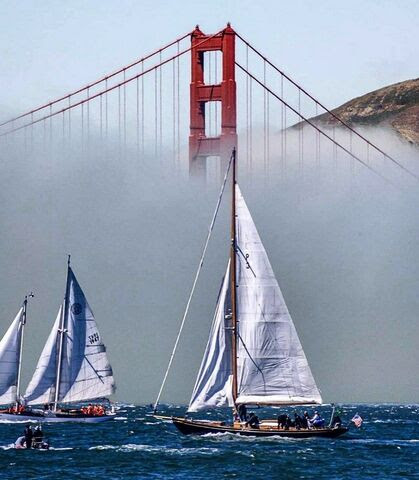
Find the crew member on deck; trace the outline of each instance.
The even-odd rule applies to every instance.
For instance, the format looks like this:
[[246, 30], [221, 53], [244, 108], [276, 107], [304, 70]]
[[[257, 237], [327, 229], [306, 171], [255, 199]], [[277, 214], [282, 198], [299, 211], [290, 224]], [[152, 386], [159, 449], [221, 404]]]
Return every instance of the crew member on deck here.
[[321, 417], [318, 411], [315, 411], [315, 415], [310, 419], [310, 424], [312, 427], [319, 428], [323, 427], [325, 423], [324, 419]]
[[260, 422], [259, 418], [254, 412], [250, 413], [249, 418], [247, 422], [247, 425], [252, 428], [259, 428], [260, 424]]
[[305, 411], [301, 420], [301, 427], [305, 429], [309, 428], [309, 416], [307, 411]]
[[247, 414], [247, 410], [246, 405], [242, 404], [241, 403], [238, 407], [238, 412], [239, 420], [242, 422], [247, 422], [248, 418]]

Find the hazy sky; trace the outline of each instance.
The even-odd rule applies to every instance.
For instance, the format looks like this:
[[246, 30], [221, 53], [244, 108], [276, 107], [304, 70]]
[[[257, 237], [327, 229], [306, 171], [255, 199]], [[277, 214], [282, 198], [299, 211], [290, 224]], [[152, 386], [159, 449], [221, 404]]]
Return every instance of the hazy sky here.
[[[64, 149], [58, 144], [48, 151], [25, 152], [21, 142], [3, 144], [0, 156], [0, 329], [2, 335], [13, 318], [25, 293], [32, 289], [37, 293], [30, 305], [25, 351], [24, 384], [29, 378], [63, 297], [67, 254], [72, 253], [74, 271], [94, 311], [113, 366], [118, 387], [117, 399], [141, 403], [153, 401], [157, 394], [193, 278], [220, 184], [214, 179], [205, 187], [190, 181], [184, 171], [175, 171], [169, 158], [139, 160], [130, 149], [122, 159], [114, 148], [105, 148], [93, 136], [89, 149]], [[329, 151], [322, 150], [322, 171], [307, 171], [304, 180], [292, 171], [285, 178], [274, 163], [268, 183], [256, 161], [252, 177], [240, 167], [243, 192], [270, 257], [315, 376], [326, 401], [417, 401], [419, 256], [416, 190], [396, 191], [372, 176], [358, 172], [354, 182], [347, 161], [342, 176], [336, 181]], [[1, 2], [0, 57], [0, 112], [14, 114], [60, 95], [128, 63], [199, 24], [205, 32], [214, 32], [230, 20], [235, 28], [331, 107], [372, 89], [417, 76], [417, 58], [419, 5], [416, 1], [392, 2], [265, 2], [259, 5], [245, 0], [238, 2], [117, 2]], [[228, 247], [227, 209], [223, 208], [180, 348], [163, 400], [183, 403], [188, 401], [206, 341], [221, 277], [224, 273]], [[418, 152], [386, 132], [369, 132], [389, 151], [417, 171]], [[288, 166], [295, 161], [290, 139]], [[313, 162], [312, 149], [306, 148], [307, 163]], [[412, 183], [398, 176], [398, 183], [412, 187]]]
[[357, 95], [394, 82], [417, 77], [419, 3], [415, 0], [353, 0], [349, 2], [296, 0], [255, 2], [247, 0], [233, 1], [217, 0], [210, 2], [206, 0], [161, 1], [157, 0], [83, 1], [17, 1], [1, 0], [0, 5], [1, 28], [0, 33], [0, 84], [2, 106], [17, 111], [26, 109], [60, 95], [130, 62], [199, 25], [204, 32], [212, 33], [223, 27], [230, 20], [234, 28], [328, 105], [335, 106]]

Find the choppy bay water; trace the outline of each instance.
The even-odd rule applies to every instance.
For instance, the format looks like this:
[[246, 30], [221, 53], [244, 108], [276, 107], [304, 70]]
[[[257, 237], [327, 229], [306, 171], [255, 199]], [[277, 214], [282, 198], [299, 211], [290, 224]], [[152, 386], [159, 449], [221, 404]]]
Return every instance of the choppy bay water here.
[[[119, 405], [117, 418], [113, 421], [98, 425], [60, 424], [45, 425], [45, 432], [52, 446], [50, 451], [36, 451], [14, 450], [11, 445], [25, 427], [21, 424], [0, 423], [0, 478], [11, 479], [132, 479], [210, 479], [229, 478], [252, 479], [258, 478], [303, 479], [373, 479], [419, 478], [419, 405], [352, 405], [344, 407], [342, 418], [348, 421], [357, 411], [364, 419], [364, 426], [359, 430], [353, 428], [343, 437], [336, 439], [303, 439], [297, 440], [277, 438], [260, 439], [230, 435], [183, 436], [170, 423], [153, 419], [149, 408], [130, 405]], [[161, 415], [182, 415], [185, 407], [161, 407]], [[260, 417], [268, 417], [262, 410], [258, 410]], [[223, 418], [223, 413], [219, 411], [216, 418]], [[204, 418], [216, 417], [213, 413]]]

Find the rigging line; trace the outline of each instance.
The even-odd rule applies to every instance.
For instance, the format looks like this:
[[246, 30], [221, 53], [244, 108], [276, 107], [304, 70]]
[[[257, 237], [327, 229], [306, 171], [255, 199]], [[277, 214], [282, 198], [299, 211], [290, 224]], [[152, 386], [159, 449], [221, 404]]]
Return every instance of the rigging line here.
[[352, 153], [346, 148], [336, 141], [330, 136], [322, 130], [316, 126], [313, 122], [302, 115], [294, 108], [286, 102], [284, 100], [271, 90], [258, 79], [238, 63], [236, 61], [235, 64], [252, 78], [256, 82], [268, 91], [274, 97], [284, 104], [284, 105], [294, 113], [298, 115], [301, 119], [307, 123], [320, 133], [338, 147], [340, 148], [356, 160], [378, 176], [384, 181], [392, 186], [398, 190], [400, 188], [392, 182], [392, 181], [385, 177], [379, 172], [373, 168], [364, 161]]
[[248, 260], [249, 256], [249, 254], [245, 254], [239, 246], [240, 245], [236, 245], [236, 253], [239, 253], [243, 258], [246, 264], [246, 269], [250, 269], [250, 270], [255, 278], [256, 278], [256, 275]]
[[[160, 159], [162, 159], [162, 155], [163, 135], [163, 101], [162, 82], [163, 78], [162, 77], [163, 68], [161, 67], [160, 66], [159, 73], [159, 153]], [[160, 51], [160, 55], [159, 59], [161, 64], [162, 58], [162, 54]]]
[[72, 105], [53, 112], [51, 115], [46, 115], [34, 121], [29, 122], [0, 134], [0, 137], [5, 136], [33, 124], [41, 122], [51, 116], [55, 116], [69, 109], [78, 107], [78, 106], [82, 105], [88, 101], [96, 98], [113, 90], [118, 89], [125, 84], [130, 82], [139, 77], [142, 77], [150, 72], [154, 71], [173, 60], [195, 49], [220, 34], [222, 30], [206, 38], [200, 42], [177, 53], [171, 57], [166, 59], [159, 64], [154, 65], [143, 71], [117, 84], [111, 86], [89, 97], [89, 99], [83, 99]]
[[155, 157], [157, 157], [158, 145], [158, 99], [157, 95], [158, 87], [157, 82], [158, 84], [158, 76], [157, 69], [155, 69], [154, 74], [154, 132], [155, 146], [154, 153]]
[[237, 333], [238, 337], [242, 344], [251, 361], [259, 372], [261, 373], [264, 385], [266, 387], [265, 377], [263, 372], [251, 355], [240, 334], [241, 333]]
[[232, 154], [229, 161], [217, 201], [213, 216], [209, 227], [208, 232], [202, 252], [189, 297], [187, 302], [178, 333], [169, 361], [157, 398], [154, 405], [153, 412], [155, 413], [169, 373], [180, 339], [183, 330], [190, 306], [203, 264], [207, 249], [220, 207], [221, 202], [234, 154]]
[[173, 128], [172, 135], [172, 157], [174, 161], [176, 167], [176, 157], [175, 153], [176, 145], [176, 64], [174, 60], [172, 63], [172, 130]]
[[87, 89], [99, 84], [103, 82], [107, 82], [111, 78], [121, 73], [125, 70], [131, 69], [133, 67], [165, 50], [179, 42], [183, 40], [192, 34], [192, 32], [188, 32], [182, 36], [157, 50], [153, 52], [118, 70], [95, 81], [57, 99], [47, 103], [32, 110], [13, 118], [6, 121], [0, 123], [0, 127], [7, 124], [44, 109], [50, 105], [53, 105], [73, 96]]
[[[178, 165], [179, 167], [180, 159], [180, 55], [176, 58], [177, 67], [177, 159]], [[178, 41], [177, 46], [177, 52], [178, 56], [180, 54], [180, 45]]]
[[106, 79], [105, 84], [105, 127], [106, 139], [108, 139], [108, 95], [107, 90], [108, 86], [108, 82]]
[[[126, 84], [124, 84], [123, 97], [123, 109], [124, 129], [123, 128], [124, 136], [124, 158], [126, 154], [127, 140], [127, 133], [126, 129], [127, 117], [127, 101]], [[124, 68], [123, 77], [125, 81], [126, 78], [126, 71]]]
[[[246, 74], [246, 165], [248, 171], [249, 169], [249, 78]], [[246, 68], [248, 71], [249, 67], [249, 53], [247, 45], [246, 47]]]
[[139, 155], [139, 134], [140, 136], [139, 129], [139, 80], [137, 77], [136, 82], [136, 131], [137, 143], [136, 147], [137, 158]]
[[236, 36], [242, 41], [249, 47], [266, 62], [275, 70], [283, 76], [291, 83], [303, 92], [307, 96], [314, 101], [324, 110], [336, 120], [350, 130], [356, 135], [376, 150], [381, 153], [387, 158], [401, 168], [407, 173], [419, 180], [419, 176], [402, 165], [401, 163], [374, 144], [334, 113], [325, 106], [309, 93], [290, 77], [281, 70], [275, 65], [271, 62], [254, 47], [250, 44], [241, 36], [236, 32]]
[[[141, 133], [142, 151], [142, 155], [144, 158], [145, 146], [145, 137], [144, 139], [145, 131], [145, 106], [144, 91], [145, 87], [144, 82], [144, 77], [145, 76], [141, 77]], [[144, 71], [144, 63], [142, 63], [142, 74]]]
[[[95, 373], [102, 383], [104, 383], [102, 376], [100, 376], [98, 372], [94, 367], [88, 358], [86, 354], [83, 354], [82, 356]], [[74, 341], [72, 337], [67, 333], [67, 337], [66, 337], [70, 342], [74, 344]], [[99, 347], [101, 345], [92, 345], [95, 347]], [[89, 388], [87, 386], [85, 390]], [[80, 367], [80, 369], [79, 372], [81, 369]]]
[[[89, 149], [90, 133], [90, 104], [88, 101], [86, 105], [87, 107], [87, 145]], [[89, 99], [89, 87], [87, 90], [87, 99]]]

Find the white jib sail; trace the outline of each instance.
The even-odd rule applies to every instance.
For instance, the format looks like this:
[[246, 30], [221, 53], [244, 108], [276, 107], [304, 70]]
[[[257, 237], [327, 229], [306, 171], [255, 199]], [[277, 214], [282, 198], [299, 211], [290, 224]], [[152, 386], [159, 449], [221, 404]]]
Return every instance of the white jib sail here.
[[63, 310], [63, 305], [61, 305], [57, 316], [49, 336], [38, 361], [34, 374], [26, 390], [24, 397], [27, 404], [33, 405], [49, 403], [54, 401], [57, 367], [57, 362], [58, 344], [60, 323]]
[[106, 354], [106, 348], [100, 336], [94, 316], [71, 268], [69, 268], [69, 290], [68, 309], [66, 317], [67, 321], [65, 326], [66, 330], [64, 338], [62, 362], [58, 401], [65, 403], [76, 402], [110, 396], [115, 390], [115, 384], [111, 367]]
[[0, 405], [16, 402], [16, 397], [19, 357], [19, 352], [22, 330], [23, 307], [22, 307], [0, 342]]
[[238, 353], [238, 394], [237, 403], [276, 404], [323, 403], [316, 385], [289, 312], [253, 220], [237, 184], [236, 189], [236, 230], [237, 262], [237, 311], [238, 333], [237, 349]]
[[232, 393], [232, 357], [231, 348], [232, 344], [231, 317], [231, 311], [229, 297], [229, 277], [230, 263], [228, 263], [227, 270], [225, 275], [217, 304], [209, 339], [197, 378], [188, 410], [190, 412], [198, 411], [206, 408], [226, 406], [233, 406]]

